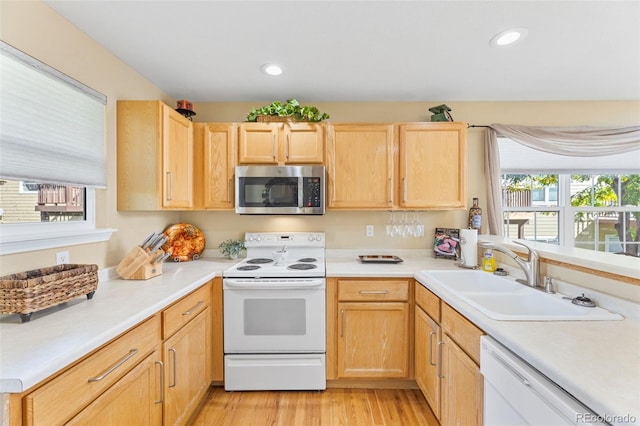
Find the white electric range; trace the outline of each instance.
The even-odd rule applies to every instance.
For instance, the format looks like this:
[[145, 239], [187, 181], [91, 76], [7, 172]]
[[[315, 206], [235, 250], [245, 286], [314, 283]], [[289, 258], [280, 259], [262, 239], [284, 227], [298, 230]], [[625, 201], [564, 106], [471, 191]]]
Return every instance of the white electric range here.
[[325, 233], [286, 232], [282, 233], [246, 233], [245, 238], [247, 258], [223, 272], [225, 379], [225, 390], [321, 390], [326, 388], [325, 355], [325, 293], [326, 289], [325, 266]]

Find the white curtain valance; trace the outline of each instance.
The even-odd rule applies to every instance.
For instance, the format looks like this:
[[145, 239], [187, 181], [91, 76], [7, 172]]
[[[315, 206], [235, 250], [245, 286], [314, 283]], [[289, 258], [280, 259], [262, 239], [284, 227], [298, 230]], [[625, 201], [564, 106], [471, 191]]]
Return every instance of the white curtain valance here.
[[0, 177], [15, 180], [85, 186], [102, 188], [106, 187], [105, 107], [106, 97], [5, 43], [0, 41]]
[[569, 157], [599, 157], [629, 153], [637, 156], [640, 149], [640, 126], [599, 128], [586, 126], [582, 127], [539, 127], [514, 125], [492, 124], [487, 130], [484, 163], [488, 181], [487, 190], [487, 221], [490, 234], [503, 236], [503, 216], [500, 175], [502, 171], [499, 146], [497, 140], [498, 136], [505, 137], [534, 150], [541, 151], [551, 154]]

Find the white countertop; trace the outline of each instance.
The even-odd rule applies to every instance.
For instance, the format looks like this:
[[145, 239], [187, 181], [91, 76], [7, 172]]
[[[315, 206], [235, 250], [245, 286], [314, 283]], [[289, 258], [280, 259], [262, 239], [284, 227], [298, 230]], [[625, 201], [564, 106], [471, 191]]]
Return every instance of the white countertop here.
[[456, 296], [445, 287], [429, 280], [418, 272], [415, 277], [419, 282], [483, 330], [544, 374], [565, 390], [601, 416], [635, 416], [635, 422], [619, 422], [619, 424], [640, 424], [640, 320], [627, 318], [620, 321], [497, 321], [488, 317]]
[[[328, 277], [416, 277], [420, 282], [477, 325], [600, 415], [631, 415], [640, 421], [640, 321], [628, 318], [622, 321], [589, 321], [535, 322], [494, 321], [465, 303], [444, 287], [428, 282], [418, 272], [422, 270], [458, 268], [453, 261], [433, 258], [430, 250], [326, 250], [326, 272]], [[18, 393], [26, 390], [197, 288], [239, 260], [215, 258], [182, 263], [165, 263], [163, 275], [146, 281], [136, 281], [115, 279], [100, 281], [94, 298], [90, 300], [79, 298], [61, 308], [53, 308], [33, 315], [30, 322], [21, 324], [18, 316], [0, 316], [0, 393]], [[405, 261], [399, 264], [361, 264], [357, 256], [367, 254], [395, 254]]]
[[202, 259], [192, 262], [163, 264], [163, 274], [148, 280], [99, 280], [94, 299], [88, 300], [84, 297], [33, 314], [29, 322], [21, 323], [18, 315], [0, 315], [0, 393], [18, 393], [28, 389], [59, 370], [72, 363], [204, 284], [236, 261]]

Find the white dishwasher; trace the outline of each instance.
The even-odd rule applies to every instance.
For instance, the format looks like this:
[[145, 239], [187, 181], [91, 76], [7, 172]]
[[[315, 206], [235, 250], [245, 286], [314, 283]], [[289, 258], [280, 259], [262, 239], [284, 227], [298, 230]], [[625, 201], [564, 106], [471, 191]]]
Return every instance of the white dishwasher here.
[[599, 416], [530, 365], [489, 336], [481, 336], [480, 368], [484, 378], [484, 426], [515, 426], [522, 425], [539, 426], [604, 424]]

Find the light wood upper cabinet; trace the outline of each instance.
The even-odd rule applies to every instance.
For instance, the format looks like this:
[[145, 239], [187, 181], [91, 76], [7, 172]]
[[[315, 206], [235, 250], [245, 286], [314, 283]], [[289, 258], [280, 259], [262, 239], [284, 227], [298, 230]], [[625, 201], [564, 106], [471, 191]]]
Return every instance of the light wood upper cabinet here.
[[328, 124], [327, 129], [327, 207], [331, 209], [388, 209], [393, 206], [394, 170], [394, 151], [395, 145], [394, 126], [390, 124]]
[[117, 101], [117, 108], [117, 197], [119, 210], [183, 210], [193, 208], [193, 123], [167, 105], [159, 101]]
[[465, 208], [466, 123], [447, 122], [441, 123], [366, 124], [330, 124], [327, 128], [327, 168], [328, 182], [327, 205], [329, 209], [361, 210], [402, 209], [422, 210], [437, 209]]
[[194, 150], [196, 154], [194, 160], [194, 209], [219, 210], [234, 210], [234, 174], [237, 156], [237, 136], [238, 126], [234, 123], [194, 123]]
[[399, 125], [399, 181], [397, 205], [403, 209], [434, 209], [465, 208], [466, 190], [466, 123], [447, 122], [445, 123], [425, 123], [403, 124]]
[[324, 128], [323, 124], [311, 123], [289, 122], [285, 123], [240, 123], [238, 137], [238, 164], [322, 164], [324, 160]]

